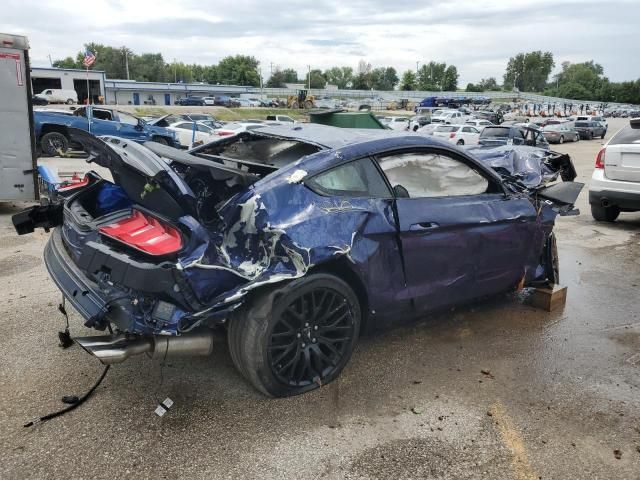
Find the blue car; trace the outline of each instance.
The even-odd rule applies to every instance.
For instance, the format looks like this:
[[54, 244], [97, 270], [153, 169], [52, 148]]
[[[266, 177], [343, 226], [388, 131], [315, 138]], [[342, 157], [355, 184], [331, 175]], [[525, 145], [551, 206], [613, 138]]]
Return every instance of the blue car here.
[[239, 371], [255, 388], [269, 396], [281, 397], [304, 393], [335, 380], [349, 360], [359, 336], [402, 319], [424, 316], [427, 312], [526, 286], [558, 282], [558, 263], [553, 226], [557, 214], [574, 214], [573, 205], [582, 185], [572, 182], [576, 173], [568, 156], [524, 148], [483, 150], [482, 159], [434, 138], [382, 130], [343, 129], [313, 124], [267, 127], [221, 138], [186, 152], [154, 143], [142, 145], [115, 137], [96, 138], [81, 131], [72, 135], [90, 154], [89, 160], [111, 170], [113, 183], [91, 172], [82, 186], [67, 188], [60, 203], [30, 208], [12, 218], [18, 234], [30, 233], [36, 227], [54, 228], [43, 254], [48, 271], [68, 302], [82, 315], [85, 325], [110, 334], [74, 339], [87, 351], [106, 364], [122, 362], [131, 355], [144, 353], [161, 358], [174, 354], [210, 354], [213, 328], [226, 328], [232, 359]]
[[73, 141], [69, 133], [71, 129], [80, 129], [95, 135], [111, 135], [136, 141], [140, 143], [152, 141], [175, 147], [179, 146], [175, 133], [168, 129], [148, 124], [143, 120], [128, 113], [101, 106], [85, 106], [68, 113], [42, 110], [34, 111], [34, 131], [38, 150], [43, 154], [49, 156], [61, 155], [72, 147], [82, 147], [78, 143]]

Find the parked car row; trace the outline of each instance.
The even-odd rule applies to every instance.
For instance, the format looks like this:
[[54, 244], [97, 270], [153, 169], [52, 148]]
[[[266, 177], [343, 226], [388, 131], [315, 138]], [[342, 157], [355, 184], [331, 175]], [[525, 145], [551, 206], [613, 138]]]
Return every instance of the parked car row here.
[[236, 108], [241, 107], [245, 108], [268, 107], [279, 106], [272, 101], [268, 100], [262, 100], [256, 97], [250, 98], [233, 97], [224, 95], [217, 96], [189, 96], [181, 98], [175, 101], [175, 105], [186, 106], [220, 106], [232, 108]]

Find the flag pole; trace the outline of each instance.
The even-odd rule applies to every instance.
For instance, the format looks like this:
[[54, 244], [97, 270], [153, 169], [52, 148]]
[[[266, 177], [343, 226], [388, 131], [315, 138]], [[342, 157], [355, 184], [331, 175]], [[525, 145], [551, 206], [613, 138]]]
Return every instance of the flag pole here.
[[87, 105], [91, 104], [90, 87], [89, 77], [88, 72], [89, 67], [87, 65], [86, 67], [86, 73], [87, 91]]

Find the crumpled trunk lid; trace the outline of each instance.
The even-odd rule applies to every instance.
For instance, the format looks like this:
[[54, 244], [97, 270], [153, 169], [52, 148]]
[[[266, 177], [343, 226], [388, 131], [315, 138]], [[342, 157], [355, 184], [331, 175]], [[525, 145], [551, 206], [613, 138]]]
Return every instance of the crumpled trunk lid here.
[[148, 149], [134, 142], [115, 137], [105, 137], [101, 140], [81, 130], [72, 129], [70, 133], [72, 140], [76, 141], [81, 144], [89, 156], [88, 162], [92, 162], [110, 170], [114, 181], [126, 194], [131, 201], [160, 214], [169, 219], [174, 221], [185, 215], [197, 216], [196, 198], [193, 192], [180, 176], [174, 171], [168, 163]]

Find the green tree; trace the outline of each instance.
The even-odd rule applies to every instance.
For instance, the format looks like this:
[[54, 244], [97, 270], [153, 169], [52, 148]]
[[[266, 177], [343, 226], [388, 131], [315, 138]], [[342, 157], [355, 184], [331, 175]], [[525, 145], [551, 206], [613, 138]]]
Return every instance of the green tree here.
[[438, 91], [442, 90], [443, 84], [443, 80], [447, 66], [446, 63], [441, 63], [430, 61], [429, 63], [422, 65], [418, 71], [417, 80], [417, 89], [424, 91]]
[[52, 63], [53, 67], [60, 68], [65, 68], [70, 69], [81, 68], [73, 58], [69, 56], [64, 59], [56, 60]]
[[583, 85], [575, 82], [564, 82], [557, 90], [557, 95], [563, 98], [566, 98], [580, 100], [588, 100], [594, 98], [594, 93], [590, 90], [586, 89]]
[[353, 80], [354, 72], [352, 67], [345, 66], [341, 67], [333, 67], [329, 69], [324, 72], [324, 76], [329, 84], [336, 85], [341, 89], [349, 88], [349, 86], [353, 86]]
[[159, 82], [168, 81], [169, 77], [164, 59], [160, 53], [145, 53], [141, 55], [128, 54], [128, 58], [130, 77], [138, 81]]
[[285, 69], [281, 69], [277, 66], [266, 84], [267, 87], [274, 88], [284, 88], [287, 83], [298, 83], [297, 72], [293, 69], [289, 68]]
[[417, 80], [416, 75], [412, 70], [408, 70], [404, 72], [400, 85], [400, 90], [407, 91], [411, 91], [416, 89]]
[[449, 65], [446, 69], [443, 76], [442, 81], [442, 91], [453, 91], [457, 90], [457, 86], [459, 75], [457, 71], [457, 67], [453, 65]]
[[500, 90], [500, 86], [498, 85], [496, 80], [495, 77], [490, 77], [486, 79], [481, 79], [481, 80], [478, 85], [481, 89], [481, 91], [493, 91]]
[[384, 90], [386, 91], [393, 90], [399, 81], [396, 70], [392, 67], [380, 67], [372, 70], [370, 74], [370, 78], [371, 88], [378, 90]]
[[465, 90], [467, 92], [483, 92], [484, 90], [480, 84], [476, 85], [472, 83], [468, 83]]
[[562, 71], [554, 77], [555, 82], [559, 89], [565, 84], [576, 84], [581, 86], [593, 95], [599, 92], [603, 86], [609, 80], [604, 77], [604, 72], [602, 66], [595, 63], [591, 61], [579, 63], [562, 62]]
[[[305, 83], [314, 89], [321, 89], [325, 88], [327, 81], [320, 69], [314, 69], [309, 72]], [[310, 75], [310, 80], [308, 79]]]
[[234, 56], [227, 56], [220, 61], [217, 66], [217, 71], [219, 83], [248, 86], [260, 86], [260, 76], [258, 72], [259, 61], [252, 56], [236, 55]]
[[168, 70], [168, 81], [172, 82], [185, 83], [190, 83], [194, 81], [194, 78], [191, 65], [184, 64], [183, 62], [178, 62], [174, 61], [174, 62], [166, 66]]
[[504, 76], [504, 83], [505, 89], [511, 89], [516, 88], [521, 91], [536, 92], [542, 92], [544, 89], [551, 71], [555, 65], [553, 58], [553, 54], [549, 52], [535, 51], [527, 53], [520, 53], [509, 59]]

